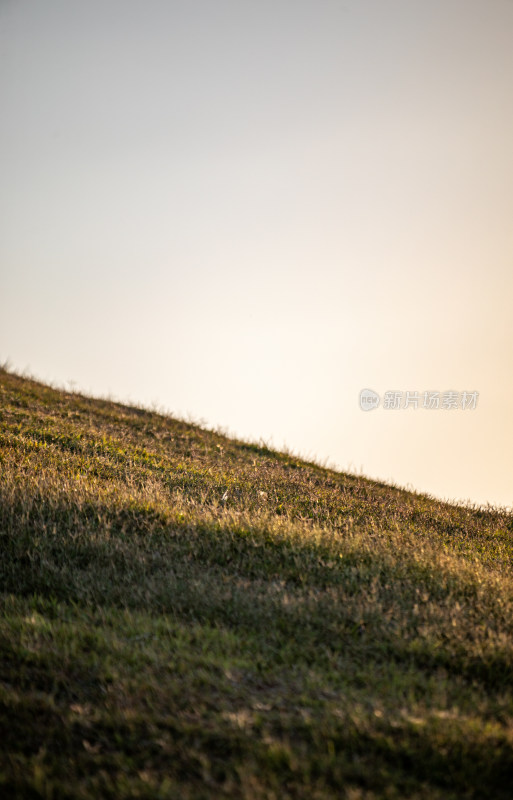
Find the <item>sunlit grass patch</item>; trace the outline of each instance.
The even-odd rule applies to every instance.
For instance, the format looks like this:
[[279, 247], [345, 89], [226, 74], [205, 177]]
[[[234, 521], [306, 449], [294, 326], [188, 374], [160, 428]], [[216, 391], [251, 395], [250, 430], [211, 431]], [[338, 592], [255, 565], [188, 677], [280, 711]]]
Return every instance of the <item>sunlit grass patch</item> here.
[[0, 784], [5, 797], [352, 798], [510, 797], [513, 778], [513, 647], [512, 516], [501, 510], [461, 508], [353, 476], [340, 474], [258, 445], [235, 441], [169, 417], [56, 390], [0, 371], [0, 727], [3, 749], [0, 759]]

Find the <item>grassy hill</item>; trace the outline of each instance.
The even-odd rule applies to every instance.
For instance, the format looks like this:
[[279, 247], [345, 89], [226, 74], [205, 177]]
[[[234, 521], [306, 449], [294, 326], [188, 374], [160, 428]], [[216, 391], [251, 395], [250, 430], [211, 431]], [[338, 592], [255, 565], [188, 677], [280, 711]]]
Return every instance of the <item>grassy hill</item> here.
[[386, 485], [340, 473], [148, 411], [56, 390], [1, 370], [0, 383], [0, 796], [4, 798], [262, 798], [320, 800], [324, 798], [511, 798], [513, 791], [513, 517], [504, 511], [456, 507]]

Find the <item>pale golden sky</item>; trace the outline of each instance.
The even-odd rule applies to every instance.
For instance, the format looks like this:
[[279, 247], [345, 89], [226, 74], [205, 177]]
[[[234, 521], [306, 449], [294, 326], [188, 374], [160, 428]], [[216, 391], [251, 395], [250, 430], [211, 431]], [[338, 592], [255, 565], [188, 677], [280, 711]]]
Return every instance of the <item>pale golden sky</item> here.
[[[2, 0], [0, 6], [0, 358], [42, 379], [165, 408], [252, 439], [263, 439], [353, 470], [447, 498], [513, 505], [513, 321], [513, 3], [508, 0], [266, 0], [256, 3], [239, 0], [91, 0]], [[479, 391], [475, 411], [359, 410], [358, 395], [362, 388], [384, 391]]]

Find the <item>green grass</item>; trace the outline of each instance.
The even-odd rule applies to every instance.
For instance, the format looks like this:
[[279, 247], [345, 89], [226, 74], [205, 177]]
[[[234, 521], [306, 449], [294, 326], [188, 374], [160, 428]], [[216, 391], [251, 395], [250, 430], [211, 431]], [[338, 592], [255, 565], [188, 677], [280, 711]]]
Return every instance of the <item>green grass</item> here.
[[513, 516], [503, 510], [453, 506], [422, 495], [335, 471], [151, 412], [56, 390], [0, 369], [0, 797], [5, 798], [262, 798], [320, 800], [324, 798], [511, 798], [513, 791]]

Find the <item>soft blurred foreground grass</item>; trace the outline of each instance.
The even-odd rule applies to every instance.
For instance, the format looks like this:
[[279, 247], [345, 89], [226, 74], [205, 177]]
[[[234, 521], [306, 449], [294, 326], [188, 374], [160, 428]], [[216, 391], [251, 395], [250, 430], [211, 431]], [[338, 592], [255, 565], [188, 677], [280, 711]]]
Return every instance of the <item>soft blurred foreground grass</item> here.
[[342, 474], [144, 410], [66, 393], [0, 370], [0, 796], [27, 798], [309, 798], [511, 798], [513, 794], [513, 644], [512, 515], [498, 509], [461, 508], [361, 478]]

